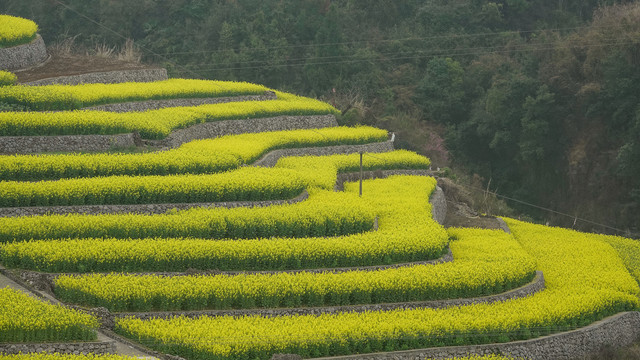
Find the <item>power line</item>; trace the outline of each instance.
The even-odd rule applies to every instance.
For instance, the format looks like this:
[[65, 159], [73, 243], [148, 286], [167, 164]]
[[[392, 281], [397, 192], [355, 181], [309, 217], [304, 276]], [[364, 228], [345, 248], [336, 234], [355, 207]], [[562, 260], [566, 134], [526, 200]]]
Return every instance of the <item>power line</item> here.
[[[500, 54], [516, 52], [528, 52], [561, 49], [566, 49], [576, 47], [571, 45], [565, 46], [552, 46], [545, 44], [549, 46], [543, 47], [529, 46], [525, 48], [506, 48], [502, 50], [486, 51], [475, 51], [456, 53], [457, 52], [443, 53], [431, 53], [415, 56], [405, 56], [385, 58], [367, 59], [359, 59], [336, 61], [319, 62], [288, 64], [268, 64], [256, 66], [225, 67], [209, 68], [206, 65], [213, 65], [209, 63], [197, 64], [193, 64], [192, 66], [199, 69], [209, 71], [242, 70], [261, 69], [287, 67], [325, 65], [359, 63], [368, 62], [378, 62], [400, 60], [413, 60], [436, 56], [444, 57], [485, 55], [494, 54]], [[615, 41], [617, 42], [588, 44], [582, 46], [587, 48], [602, 47], [612, 45], [633, 44], [633, 41]], [[317, 59], [310, 56], [307, 60]]]
[[[443, 48], [430, 49], [429, 51], [421, 50], [414, 52], [418, 54], [437, 55], [441, 52], [451, 52], [453, 57], [457, 51], [485, 50], [514, 49], [527, 48], [531, 49], [544, 46], [560, 44], [563, 42], [559, 40], [558, 41], [544, 42], [529, 44], [501, 45], [478, 47]], [[308, 57], [297, 58], [291, 59], [287, 59], [288, 62], [304, 61], [308, 60], [337, 59], [356, 56], [358, 54], [345, 55], [340, 55]], [[265, 60], [248, 60], [244, 61], [234, 61], [235, 64], [248, 64], [261, 63]], [[212, 65], [215, 63], [199, 63], [197, 64], [188, 64], [184, 67], [201, 67], [205, 65]], [[395, 54], [398, 52], [379, 52], [375, 55], [382, 56]], [[616, 40], [616, 37], [602, 39], [596, 43], [593, 43], [596, 45], [603, 44], [603, 40]], [[588, 44], [579, 44], [585, 46], [591, 45], [587, 43]], [[616, 42], [612, 42], [614, 45]]]
[[594, 221], [582, 218], [555, 210], [538, 205], [530, 203], [526, 201], [503, 195], [484, 189], [468, 185], [457, 184], [465, 188], [476, 191], [480, 191], [486, 193], [491, 193], [495, 196], [504, 199], [541, 210], [563, 216], [590, 224], [598, 226], [621, 233], [636, 237], [640, 237], [640, 234], [634, 233], [611, 226], [604, 224], [599, 223]]
[[[341, 42], [335, 42], [315, 44], [297, 44], [274, 46], [268, 46], [257, 48], [262, 50], [275, 49], [298, 48], [319, 47], [345, 45], [364, 44], [411, 41], [438, 40], [464, 38], [472, 38], [484, 36], [493, 36], [516, 35], [529, 34], [546, 31], [555, 31], [560, 32], [564, 31], [588, 29], [603, 29], [616, 27], [613, 25], [609, 26], [588, 26], [561, 28], [556, 28], [525, 31], [519, 31], [487, 32], [481, 33], [459, 34], [440, 35], [424, 37], [412, 37], [391, 39], [367, 40], [361, 40]], [[195, 51], [173, 52], [162, 53], [165, 55], [182, 55], [205, 54], [223, 52], [251, 50], [255, 50], [256, 48], [246, 48], [237, 47], [230, 49], [223, 49]]]

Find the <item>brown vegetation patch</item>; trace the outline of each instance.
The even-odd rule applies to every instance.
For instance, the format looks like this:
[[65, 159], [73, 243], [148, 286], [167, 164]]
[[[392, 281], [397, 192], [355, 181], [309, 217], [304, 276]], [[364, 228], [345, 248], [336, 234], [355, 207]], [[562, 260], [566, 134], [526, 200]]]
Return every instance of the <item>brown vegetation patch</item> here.
[[16, 72], [19, 84], [48, 78], [77, 75], [96, 72], [101, 72], [125, 70], [136, 70], [154, 68], [156, 67], [134, 62], [129, 62], [110, 58], [93, 56], [70, 54], [57, 54], [53, 53], [48, 61], [44, 64], [24, 71]]

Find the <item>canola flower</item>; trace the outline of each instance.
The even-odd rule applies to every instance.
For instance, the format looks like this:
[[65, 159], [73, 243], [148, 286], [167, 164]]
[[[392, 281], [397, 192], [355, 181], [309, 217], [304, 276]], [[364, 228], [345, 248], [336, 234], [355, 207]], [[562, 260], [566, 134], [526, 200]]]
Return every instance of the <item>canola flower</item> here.
[[131, 82], [111, 84], [50, 85], [40, 86], [17, 86], [10, 89], [0, 89], [0, 101], [7, 103], [23, 105], [34, 111], [65, 110], [70, 110], [99, 105], [135, 101], [187, 98], [205, 98], [226, 97], [244, 95], [260, 95], [271, 89], [260, 85], [244, 82], [185, 79], [169, 79], [155, 82]]
[[[88, 205], [113, 204], [183, 203], [190, 202], [251, 201], [289, 199], [299, 195], [304, 188], [317, 187], [332, 188], [338, 173], [359, 170], [359, 154], [307, 157], [294, 157], [288, 164], [297, 164], [287, 168], [278, 164], [273, 168], [249, 167], [211, 175], [130, 176], [118, 176], [33, 182], [20, 182], [10, 181], [0, 182], [0, 207]], [[375, 155], [363, 164], [363, 170], [406, 169], [426, 169], [430, 163], [429, 159], [415, 153], [403, 150], [399, 150]], [[309, 170], [313, 170], [314, 177], [310, 176]], [[322, 167], [314, 166], [321, 163]]]
[[169, 135], [173, 130], [187, 127], [201, 123], [228, 120], [250, 119], [289, 115], [295, 116], [337, 114], [338, 110], [326, 103], [316, 100], [277, 92], [279, 100], [234, 102], [186, 107], [176, 107], [140, 112], [123, 113], [83, 110], [52, 112], [0, 112], [0, 136], [35, 136], [58, 135], [104, 135], [137, 132], [145, 139], [162, 139]]
[[617, 236], [610, 236], [604, 238], [606, 242], [610, 244], [616, 251], [633, 277], [640, 283], [640, 241]]
[[6, 86], [15, 85], [17, 81], [17, 79], [16, 75], [10, 72], [0, 70], [0, 91], [2, 91], [2, 87]]
[[508, 290], [530, 281], [535, 275], [535, 264], [511, 236], [500, 230], [460, 230], [452, 232], [458, 239], [450, 244], [455, 262], [436, 265], [420, 265], [375, 271], [352, 271], [337, 273], [293, 273], [221, 275], [206, 275], [167, 277], [154, 275], [100, 274], [77, 276], [61, 276], [55, 280], [55, 290], [58, 297], [65, 301], [90, 306], [100, 306], [115, 311], [187, 310], [316, 306], [328, 306], [435, 300], [483, 296]]
[[308, 201], [293, 204], [254, 208], [193, 208], [188, 210], [149, 215], [141, 214], [113, 214], [91, 215], [73, 214], [7, 218], [0, 218], [0, 243], [25, 240], [40, 239], [90, 238], [106, 238], [189, 237], [216, 239], [228, 238], [237, 239], [268, 238], [275, 236], [290, 237], [325, 236], [333, 236], [357, 233], [370, 230], [373, 226], [374, 215], [356, 196], [346, 197], [334, 193], [326, 192], [315, 196], [311, 194]]
[[[363, 199], [356, 196], [357, 189], [348, 187], [346, 192], [336, 193], [332, 191], [311, 189], [309, 201], [311, 209], [322, 203], [335, 204], [346, 208], [346, 212], [369, 219], [378, 215], [378, 230], [331, 238], [317, 237], [285, 238], [287, 229], [281, 227], [278, 237], [237, 240], [181, 239], [171, 238], [131, 239], [126, 236], [119, 239], [73, 239], [30, 241], [19, 241], [0, 245], [0, 258], [5, 266], [53, 272], [132, 271], [183, 271], [190, 268], [229, 270], [267, 270], [362, 266], [419, 261], [437, 258], [442, 255], [448, 242], [447, 232], [432, 219], [429, 199], [436, 186], [435, 178], [415, 176], [397, 176], [374, 182], [368, 180]], [[16, 220], [20, 230], [32, 226]], [[77, 226], [88, 221], [88, 217], [78, 218]], [[46, 217], [39, 217], [38, 227], [46, 226], [42, 221]], [[23, 238], [28, 239], [34, 234], [22, 234]], [[3, 227], [12, 226], [0, 219]], [[403, 203], [399, 209], [397, 203]]]
[[192, 175], [148, 176], [117, 176], [82, 179], [66, 179], [54, 181], [26, 182], [18, 182], [12, 181], [0, 182], [0, 207], [90, 205], [115, 204], [194, 203], [246, 201], [262, 201], [294, 198], [302, 193], [305, 185], [295, 171], [286, 169], [260, 168], [251, 167], [215, 174]]
[[[307, 357], [314, 357], [442, 346], [509, 341], [534, 337], [586, 325], [610, 315], [623, 311], [640, 309], [639, 286], [629, 274], [613, 248], [600, 238], [565, 229], [553, 228], [506, 219], [516, 240], [536, 260], [537, 268], [545, 274], [546, 290], [529, 297], [492, 304], [480, 304], [435, 310], [427, 309], [380, 311], [356, 313], [325, 314], [317, 316], [285, 316], [266, 318], [258, 316], [184, 318], [140, 320], [132, 318], [118, 319], [116, 327], [118, 332], [160, 350], [169, 349], [181, 356], [192, 358], [228, 359], [240, 357], [267, 359], [274, 353], [295, 353]], [[206, 335], [211, 341], [205, 343], [194, 340]], [[501, 334], [497, 339], [493, 334]]]
[[65, 341], [82, 341], [95, 340], [97, 336], [94, 330], [98, 327], [97, 320], [92, 316], [56, 305], [48, 304], [31, 297], [19, 291], [6, 287], [0, 289], [0, 343], [46, 342]]
[[33, 21], [19, 17], [7, 15], [0, 15], [0, 48], [4, 48], [11, 47], [28, 43], [35, 39], [38, 27]]
[[237, 168], [244, 164], [250, 164], [269, 151], [287, 148], [314, 147], [337, 145], [353, 145], [387, 141], [387, 131], [360, 125], [359, 127], [335, 127], [316, 129], [279, 131], [222, 136], [218, 138], [192, 141], [172, 150], [138, 154], [52, 154], [0, 156], [0, 180], [27, 181], [87, 177], [125, 175], [159, 175], [212, 173], [225, 171]]

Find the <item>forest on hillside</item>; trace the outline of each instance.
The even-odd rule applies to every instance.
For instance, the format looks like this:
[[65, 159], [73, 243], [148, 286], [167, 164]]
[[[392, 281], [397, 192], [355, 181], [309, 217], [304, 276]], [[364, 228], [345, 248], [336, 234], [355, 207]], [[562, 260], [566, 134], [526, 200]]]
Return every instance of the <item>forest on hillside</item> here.
[[[458, 174], [476, 174], [481, 186], [513, 198], [635, 233], [640, 232], [640, 24], [640, 3], [633, 1], [595, 0], [260, 0], [2, 0], [0, 12], [35, 20], [48, 45], [74, 36], [76, 44], [90, 48], [98, 44], [121, 47], [127, 39], [133, 39], [143, 54], [143, 60], [167, 67], [172, 76], [181, 77], [248, 81], [326, 100], [341, 109], [343, 124], [365, 123], [396, 131], [401, 146], [430, 156], [437, 166], [454, 168]], [[612, 230], [513, 202], [509, 204], [539, 220], [588, 230], [607, 231]]]

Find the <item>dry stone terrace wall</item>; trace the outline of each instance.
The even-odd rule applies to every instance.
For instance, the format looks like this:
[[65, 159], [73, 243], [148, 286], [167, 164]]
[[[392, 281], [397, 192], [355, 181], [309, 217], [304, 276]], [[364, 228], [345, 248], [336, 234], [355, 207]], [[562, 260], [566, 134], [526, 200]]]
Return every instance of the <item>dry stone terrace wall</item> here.
[[334, 115], [321, 115], [317, 116], [286, 116], [240, 120], [228, 120], [198, 124], [187, 128], [174, 131], [169, 137], [163, 140], [142, 140], [137, 133], [114, 135], [72, 135], [50, 136], [0, 136], [0, 154], [26, 154], [42, 152], [102, 152], [109, 151], [115, 148], [126, 148], [134, 146], [148, 145], [165, 147], [165, 149], [178, 147], [184, 143], [194, 140], [212, 138], [227, 135], [273, 131], [322, 128], [337, 126], [337, 122]]
[[332, 127], [338, 126], [337, 121], [334, 115], [314, 115], [310, 116], [284, 116], [239, 120], [231, 120], [203, 123], [192, 126], [184, 129], [176, 130], [165, 139], [158, 141], [147, 141], [148, 144], [163, 146], [169, 148], [175, 148], [185, 143], [190, 141], [210, 138], [214, 138], [225, 135], [230, 135], [248, 133], [255, 133], [275, 131]]
[[285, 204], [291, 204], [303, 201], [308, 198], [308, 193], [305, 189], [300, 195], [292, 199], [286, 200], [256, 201], [223, 202], [205, 203], [181, 203], [159, 204], [121, 205], [99, 205], [69, 206], [29, 207], [0, 208], [0, 217], [10, 217], [29, 216], [51, 214], [73, 214], [75, 213], [93, 215], [98, 214], [137, 213], [146, 214], [161, 214], [173, 209], [180, 210], [184, 210], [197, 207], [204, 208], [209, 208], [224, 207], [228, 208], [247, 207], [262, 207]]
[[23, 85], [39, 86], [56, 84], [71, 85], [75, 85], [91, 83], [102, 83], [107, 84], [129, 82], [151, 82], [164, 80], [168, 80], [167, 71], [163, 68], [151, 68], [149, 69], [138, 69], [88, 73], [84, 74], [64, 76], [44, 79], [23, 83]]
[[435, 348], [393, 352], [333, 357], [318, 358], [315, 360], [412, 360], [445, 359], [474, 355], [497, 354], [519, 358], [539, 360], [575, 360], [589, 358], [589, 356], [607, 346], [614, 348], [628, 347], [640, 338], [640, 312], [625, 312], [605, 319], [583, 328], [530, 340], [496, 344]]
[[36, 37], [31, 43], [7, 48], [0, 48], [0, 70], [4, 70], [13, 71], [28, 68], [40, 64], [45, 61], [48, 57], [44, 41], [38, 33]]
[[295, 148], [275, 150], [268, 153], [259, 160], [252, 164], [254, 166], [273, 167], [281, 157], [298, 156], [321, 156], [343, 154], [351, 154], [360, 152], [379, 153], [394, 151], [394, 144], [393, 140], [387, 140], [389, 141], [368, 144], [356, 145], [343, 145], [333, 146], [315, 147]]
[[120, 113], [125, 112], [140, 112], [150, 110], [155, 110], [170, 107], [186, 107], [197, 106], [207, 104], [215, 104], [233, 102], [274, 100], [278, 98], [275, 93], [271, 91], [267, 91], [262, 95], [251, 95], [210, 98], [194, 98], [176, 99], [154, 100], [129, 102], [103, 105], [83, 108], [83, 110], [101, 111], [116, 112]]
[[27, 154], [45, 152], [101, 152], [108, 151], [115, 148], [127, 148], [142, 144], [139, 135], [135, 133], [112, 135], [72, 135], [50, 136], [0, 136], [0, 154]]
[[0, 344], [0, 354], [18, 354], [47, 352], [48, 353], [79, 354], [114, 354], [116, 349], [114, 341], [102, 341], [98, 342], [85, 342], [61, 343], [26, 344], [26, 343], [15, 344], [3, 343]]

